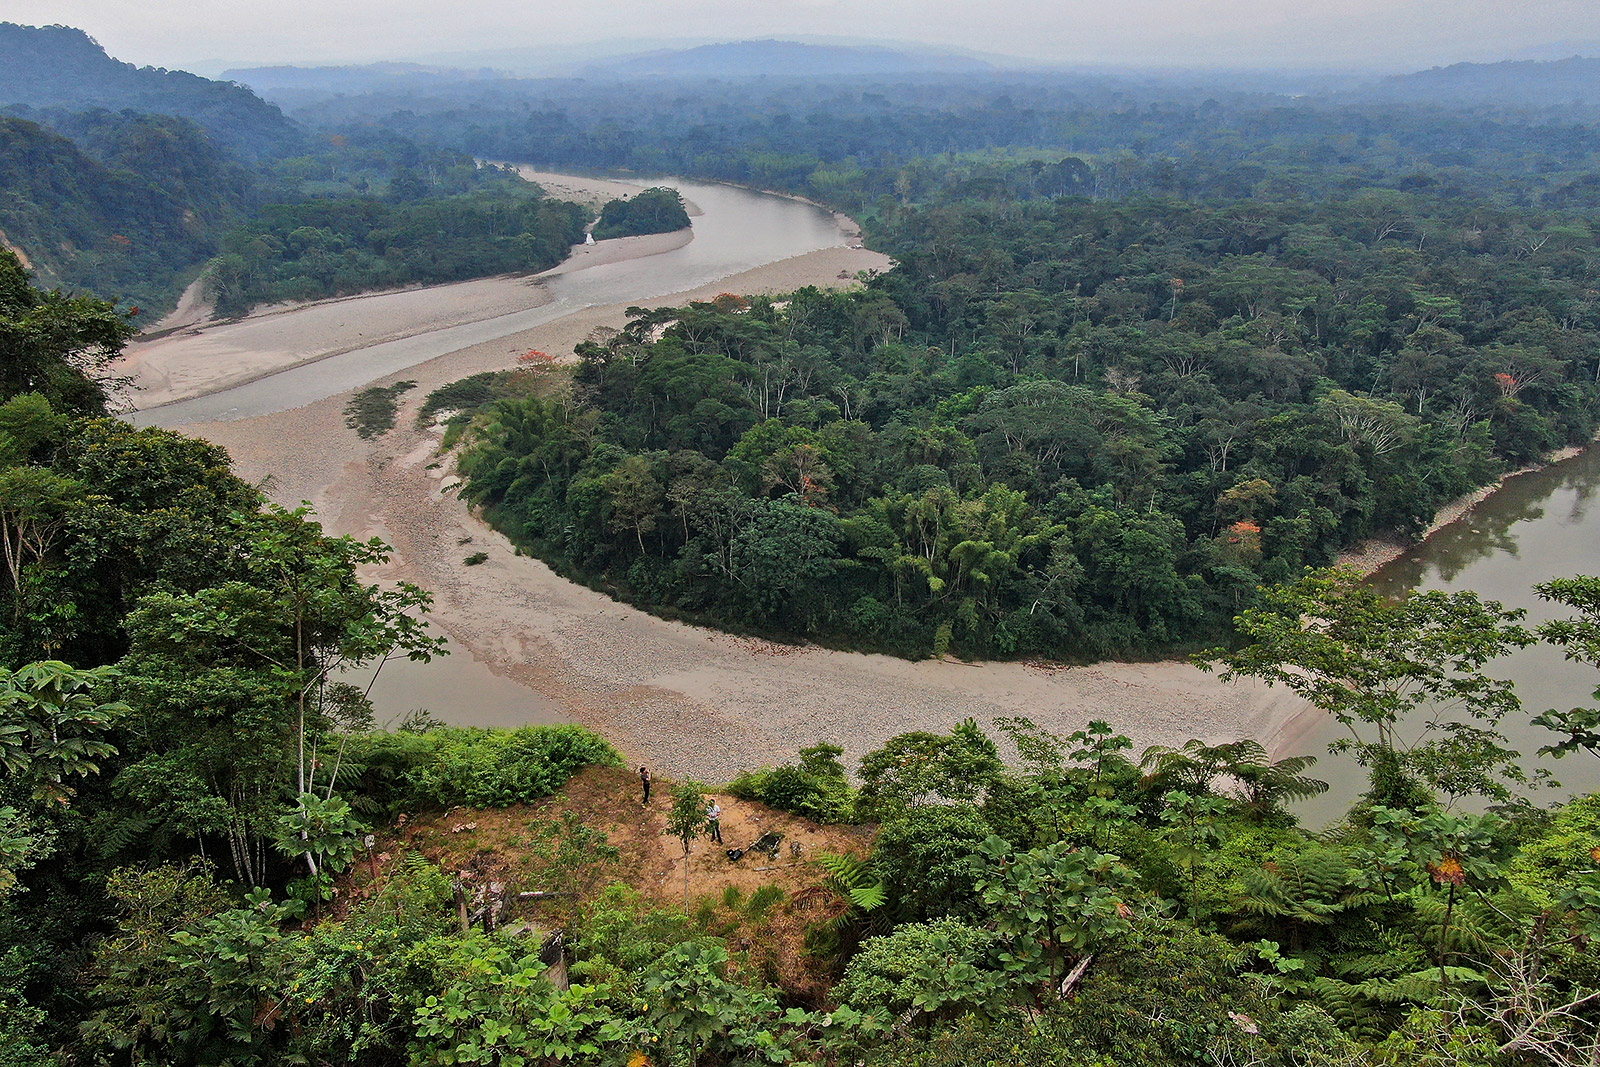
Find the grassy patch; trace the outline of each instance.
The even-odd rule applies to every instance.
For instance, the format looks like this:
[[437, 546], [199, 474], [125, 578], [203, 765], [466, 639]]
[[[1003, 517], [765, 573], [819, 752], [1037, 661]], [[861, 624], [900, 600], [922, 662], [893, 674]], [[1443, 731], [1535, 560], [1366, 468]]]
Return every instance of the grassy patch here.
[[416, 387], [416, 381], [404, 380], [388, 386], [376, 386], [363, 390], [355, 395], [346, 406], [344, 412], [346, 425], [355, 430], [361, 439], [370, 439], [383, 435], [394, 427], [399, 395]]

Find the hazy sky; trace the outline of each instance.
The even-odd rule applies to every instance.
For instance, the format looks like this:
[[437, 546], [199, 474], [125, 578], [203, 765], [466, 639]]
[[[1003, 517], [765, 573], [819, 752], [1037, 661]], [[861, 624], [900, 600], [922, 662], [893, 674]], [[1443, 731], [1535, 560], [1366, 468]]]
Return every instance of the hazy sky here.
[[67, 24], [85, 29], [117, 57], [132, 62], [215, 73], [225, 65], [366, 61], [488, 49], [547, 48], [612, 39], [734, 39], [802, 34], [919, 41], [1064, 63], [1255, 67], [1354, 65], [1394, 69], [1513, 57], [1548, 46], [1570, 44], [1592, 55], [1600, 51], [1600, 0], [951, 0], [477, 0], [470, 4], [426, 0], [0, 0], [0, 20], [34, 24]]

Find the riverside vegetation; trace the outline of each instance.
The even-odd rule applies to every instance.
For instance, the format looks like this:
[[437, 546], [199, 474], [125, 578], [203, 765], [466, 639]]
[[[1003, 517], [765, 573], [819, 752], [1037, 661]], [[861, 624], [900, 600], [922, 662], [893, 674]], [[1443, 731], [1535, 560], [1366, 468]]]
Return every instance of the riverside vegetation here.
[[[1432, 593], [1391, 604], [1342, 573], [1312, 574], [1272, 592], [1237, 619], [1239, 640], [1201, 657], [1221, 669], [1294, 685], [1347, 726], [1372, 788], [1336, 827], [1314, 835], [1283, 806], [1322, 789], [1308, 755], [1272, 762], [1253, 741], [1131, 752], [1105, 723], [1059, 738], [1020, 720], [900, 736], [861, 758], [853, 787], [838, 747], [811, 747], [792, 765], [743, 774], [728, 791], [815, 820], [869, 824], [870, 855], [813, 855], [805, 888], [680, 898], [676, 882], [630, 889], [595, 810], [532, 807], [583, 768], [622, 762], [606, 743], [578, 727], [440, 731], [418, 714], [392, 732], [374, 731], [361, 690], [333, 680], [334, 671], [438, 653], [422, 589], [362, 585], [354, 566], [383, 559], [382, 543], [325, 537], [307, 514], [267, 508], [211, 445], [110, 420], [89, 370], [115, 353], [129, 326], [111, 304], [32, 289], [14, 258], [0, 254], [0, 337], [11, 373], [0, 401], [0, 528], [6, 553], [0, 631], [9, 668], [0, 673], [0, 1064], [780, 1064], [1343, 1065], [1417, 1062], [1492, 1067], [1589, 1063], [1600, 1044], [1600, 979], [1589, 944], [1600, 931], [1600, 807], [1588, 796], [1546, 810], [1513, 790], [1526, 778], [1496, 730], [1517, 702], [1482, 669], [1498, 652], [1543, 638], [1600, 663], [1600, 580], [1575, 577], [1542, 590], [1571, 616], [1529, 632], [1516, 614], [1467, 594]], [[564, 932], [563, 966], [521, 922], [463, 930], [454, 896], [474, 906], [472, 869], [437, 865], [458, 852], [404, 828], [450, 808], [445, 839], [474, 834], [498, 807], [515, 868], [557, 890], [511, 916]], [[705, 864], [702, 785], [675, 783], [671, 851]], [[1546, 714], [1554, 753], [1592, 757], [1600, 712]], [[1407, 744], [1408, 728], [1449, 706], [1462, 723]], [[483, 859], [491, 842], [469, 835], [461, 846]]]
[[[396, 133], [543, 164], [657, 168], [805, 194], [860, 220], [868, 242], [900, 264], [853, 292], [720, 300], [641, 314], [583, 345], [569, 396], [520, 394], [515, 375], [471, 384], [479, 399], [454, 407], [467, 497], [522, 547], [568, 575], [655, 612], [737, 630], [909, 656], [1135, 658], [1189, 651], [1224, 636], [1261, 585], [1288, 581], [1368, 537], [1414, 538], [1444, 503], [1594, 435], [1600, 410], [1600, 318], [1594, 249], [1596, 144], [1587, 105], [1555, 103], [1545, 110], [1400, 106], [1358, 97], [1296, 100], [1219, 88], [1207, 99], [1158, 87], [1044, 77], [996, 83], [757, 87], [744, 94], [695, 84], [611, 110], [625, 86], [393, 89], [306, 105], [301, 117], [329, 122], [366, 118]], [[471, 130], [450, 103], [478, 102]]]
[[[219, 314], [237, 316], [262, 303], [325, 298], [381, 288], [544, 270], [559, 263], [583, 236], [588, 212], [575, 204], [545, 198], [538, 187], [457, 150], [435, 147], [361, 123], [342, 130], [307, 131], [245, 88], [178, 72], [139, 70], [110, 58], [85, 33], [64, 27], [32, 28], [0, 22], [0, 182], [9, 194], [0, 204], [0, 236], [25, 253], [46, 280], [118, 297], [124, 307], [160, 312], [172, 307], [183, 287], [200, 274]], [[663, 232], [690, 225], [681, 205], [657, 191], [630, 206], [604, 205], [614, 220], [597, 237]]]
[[1219, 637], [1262, 582], [1284, 581], [1368, 535], [1421, 531], [1443, 503], [1594, 432], [1600, 351], [1581, 216], [1372, 189], [1263, 203], [1011, 196], [973, 202], [941, 183], [927, 205], [886, 206], [870, 232], [901, 266], [851, 293], [800, 292], [783, 299], [733, 298], [635, 315], [626, 328], [587, 343], [568, 398], [507, 398], [485, 408], [460, 460], [468, 498], [524, 547], [565, 571], [656, 611], [776, 634], [909, 655], [1094, 657], [1150, 655]]
[[[1600, 1051], [1600, 807], [1593, 796], [1540, 804], [1541, 768], [1509, 750], [1499, 726], [1525, 711], [1491, 667], [1497, 654], [1541, 640], [1600, 663], [1600, 579], [1573, 576], [1540, 588], [1567, 616], [1541, 627], [1469, 594], [1428, 593], [1392, 604], [1322, 562], [1365, 532], [1417, 529], [1438, 501], [1593, 431], [1596, 395], [1592, 133], [1561, 108], [1531, 124], [1502, 116], [1241, 98], [1180, 105], [1045, 84], [999, 97], [988, 83], [837, 91], [803, 120], [788, 112], [823, 89], [598, 101], [611, 89], [571, 88], [581, 107], [468, 111], [389, 108], [281, 164], [317, 234], [260, 229], [264, 293], [283, 251], [378, 270], [350, 216], [415, 221], [460, 180], [490, 183], [466, 154], [678, 169], [789, 189], [854, 212], [900, 267], [852, 292], [718, 301], [634, 316], [624, 330], [591, 338], [566, 393], [531, 371], [466, 380], [429, 397], [425, 412], [454, 411], [468, 491], [527, 549], [662, 612], [895, 652], [1080, 656], [1192, 649], [1213, 669], [1293, 687], [1341, 723], [1371, 785], [1342, 820], [1312, 833], [1286, 807], [1322, 790], [1310, 755], [1275, 761], [1249, 740], [1136, 752], [1104, 722], [1058, 737], [1019, 719], [901, 736], [866, 754], [820, 744], [727, 784], [736, 802], [861, 826], [869, 850], [786, 858], [771, 887], [685, 896], [695, 870], [722, 870], [695, 822], [708, 788], [664, 781], [685, 879], [649, 884], [606, 837], [621, 804], [583, 793], [584, 781], [633, 783], [606, 742], [577, 727], [443, 731], [421, 713], [381, 731], [349, 670], [439, 654], [422, 589], [360, 582], [385, 546], [325, 536], [308, 513], [270, 508], [209, 444], [108, 419], [96, 371], [130, 334], [128, 315], [109, 302], [36, 289], [9, 252], [0, 264], [0, 1065], [775, 1064], [1350, 1067], [1387, 1064], [1592, 1065]], [[471, 913], [487, 854], [553, 893], [521, 904], [499, 929], [461, 928], [456, 889]], [[1595, 758], [1600, 710], [1528, 710], [1554, 732], [1542, 760]], [[124, 203], [26, 218], [102, 235], [106, 278], [129, 269], [111, 229]], [[50, 113], [8, 128], [56, 153], [69, 118]], [[380, 434], [397, 393], [385, 388], [352, 406], [351, 421]], [[127, 119], [137, 145], [194, 135], [187, 126]], [[276, 130], [272, 115], [229, 92], [223, 98]], [[542, 935], [564, 931], [564, 975]], [[104, 146], [120, 120], [89, 118]]]

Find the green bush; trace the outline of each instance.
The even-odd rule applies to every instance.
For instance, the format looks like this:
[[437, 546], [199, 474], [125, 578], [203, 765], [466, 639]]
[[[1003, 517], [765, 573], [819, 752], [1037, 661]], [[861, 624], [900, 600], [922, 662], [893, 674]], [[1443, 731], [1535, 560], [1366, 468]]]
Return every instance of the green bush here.
[[419, 423], [425, 423], [442, 411], [473, 412], [485, 406], [500, 395], [500, 388], [508, 372], [487, 371], [447, 383], [430, 392], [421, 407], [418, 415]]
[[992, 966], [996, 942], [994, 933], [951, 918], [899, 926], [890, 934], [869, 939], [848, 965], [832, 994], [838, 1001], [864, 1012], [877, 1011], [899, 1016], [912, 1010], [918, 997], [927, 991], [929, 971], [947, 971], [959, 962], [980, 969]]
[[602, 738], [576, 725], [522, 727], [511, 730], [449, 728], [420, 733], [403, 732], [366, 734], [353, 737], [345, 759], [357, 770], [353, 792], [368, 809], [391, 812], [444, 808], [456, 805], [500, 807], [533, 801], [550, 795], [586, 765], [621, 766], [621, 756]]
[[908, 917], [929, 918], [951, 915], [982, 915], [985, 910], [973, 885], [977, 871], [970, 857], [993, 831], [980, 810], [969, 804], [943, 804], [909, 808], [882, 824], [873, 859], [891, 895]]
[[360, 438], [367, 439], [383, 435], [394, 427], [400, 394], [417, 386], [415, 381], [405, 380], [386, 386], [376, 386], [360, 391], [348, 402], [344, 410], [346, 425], [355, 430]]
[[799, 814], [823, 823], [847, 822], [851, 817], [854, 795], [838, 757], [843, 754], [843, 749], [828, 743], [801, 750], [799, 764], [744, 772], [728, 783], [728, 791], [738, 798], [757, 801], [774, 808]]
[[1600, 793], [1576, 797], [1555, 811], [1547, 828], [1523, 845], [1510, 866], [1509, 877], [1512, 885], [1541, 907], [1550, 906], [1559, 894], [1561, 886], [1570, 883], [1578, 873], [1600, 866], [1596, 851], [1600, 846]]

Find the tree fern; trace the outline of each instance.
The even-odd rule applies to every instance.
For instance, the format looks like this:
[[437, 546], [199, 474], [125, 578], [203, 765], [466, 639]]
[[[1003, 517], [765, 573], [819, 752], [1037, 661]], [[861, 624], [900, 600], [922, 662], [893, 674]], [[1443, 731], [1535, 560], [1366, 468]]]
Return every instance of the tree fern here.
[[886, 932], [892, 925], [891, 909], [884, 907], [888, 901], [888, 887], [874, 874], [866, 863], [855, 857], [821, 851], [814, 860], [829, 873], [825, 885], [848, 903], [847, 907], [831, 920], [820, 925], [819, 932], [837, 948], [844, 950], [867, 937]]
[[829, 874], [828, 885], [841, 895], [850, 899], [855, 908], [863, 912], [871, 912], [882, 906], [887, 899], [887, 888], [881, 880], [874, 877], [866, 863], [855, 857], [827, 852], [822, 852], [815, 859]]

